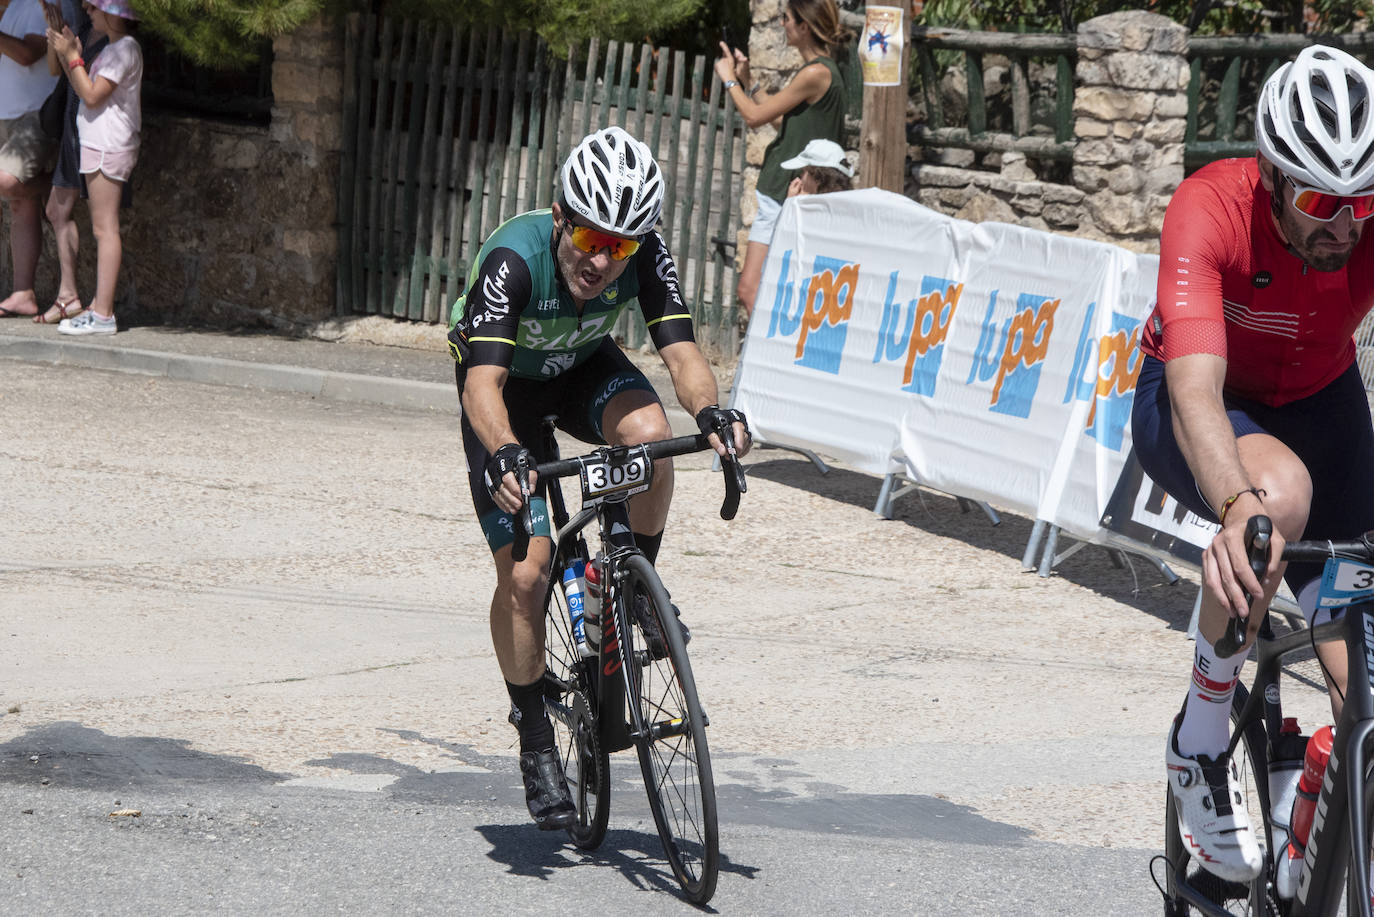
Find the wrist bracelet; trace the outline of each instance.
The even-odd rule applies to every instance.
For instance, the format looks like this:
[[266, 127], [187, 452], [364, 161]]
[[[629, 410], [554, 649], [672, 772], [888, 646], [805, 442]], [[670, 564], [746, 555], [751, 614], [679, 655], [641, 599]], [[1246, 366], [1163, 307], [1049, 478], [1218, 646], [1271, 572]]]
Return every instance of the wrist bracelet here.
[[723, 85], [725, 91], [729, 92], [727, 91], [736, 86], [740, 84], [735, 80], [726, 80]]
[[77, 67], [85, 67], [85, 63], [84, 59], [80, 57], [77, 57], [70, 60], [68, 64], [68, 69], [73, 70]]
[[1225, 500], [1222, 505], [1219, 512], [1219, 520], [1224, 527], [1227, 512], [1243, 494], [1252, 494], [1262, 501], [1262, 498], [1267, 495], [1264, 490], [1250, 487], [1238, 492]]

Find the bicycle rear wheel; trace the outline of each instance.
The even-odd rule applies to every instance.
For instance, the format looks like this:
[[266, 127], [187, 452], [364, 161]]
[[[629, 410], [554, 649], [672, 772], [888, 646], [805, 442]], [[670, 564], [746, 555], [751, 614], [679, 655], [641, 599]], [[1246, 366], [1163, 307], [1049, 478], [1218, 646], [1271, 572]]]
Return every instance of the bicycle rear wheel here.
[[581, 849], [594, 849], [601, 844], [607, 831], [610, 793], [609, 756], [598, 740], [594, 659], [583, 660], [575, 646], [563, 591], [555, 583], [550, 590], [546, 619], [546, 708], [554, 728], [555, 741], [578, 816], [577, 822], [568, 829], [571, 840]]
[[[631, 718], [650, 807], [671, 868], [687, 899], [704, 905], [714, 895], [719, 869], [719, 843], [715, 792], [705, 730], [706, 718], [701, 708], [683, 640], [667, 592], [653, 566], [644, 557], [632, 554], [626, 561], [627, 575], [619, 592], [623, 620], [630, 628], [626, 655], [632, 662], [629, 668]], [[654, 659], [634, 611], [636, 602], [657, 618], [668, 650], [664, 658]]]
[[[1263, 723], [1255, 720], [1244, 731], [1234, 753], [1243, 803], [1261, 850], [1264, 866], [1259, 877], [1249, 883], [1232, 882], [1218, 878], [1190, 858], [1179, 834], [1174, 798], [1171, 791], [1166, 791], [1165, 856], [1167, 861], [1165, 883], [1165, 917], [1185, 917], [1201, 913], [1182, 896], [1178, 887], [1180, 871], [1185, 874], [1188, 886], [1228, 913], [1253, 917], [1277, 917], [1283, 912], [1271, 886], [1273, 829], [1268, 794], [1267, 741]], [[1232, 729], [1236, 729], [1239, 717], [1248, 697], [1248, 690], [1242, 685], [1237, 685], [1231, 712]]]

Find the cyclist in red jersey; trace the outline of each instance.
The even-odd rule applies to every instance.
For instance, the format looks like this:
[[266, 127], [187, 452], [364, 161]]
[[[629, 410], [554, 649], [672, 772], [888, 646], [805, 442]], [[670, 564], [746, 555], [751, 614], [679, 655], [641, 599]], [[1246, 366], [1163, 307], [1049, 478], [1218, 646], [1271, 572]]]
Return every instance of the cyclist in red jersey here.
[[[1245, 812], [1237, 806], [1236, 770], [1226, 756], [1231, 702], [1243, 660], [1282, 575], [1311, 620], [1321, 566], [1272, 563], [1261, 584], [1249, 568], [1243, 534], [1249, 516], [1264, 513], [1274, 521], [1272, 557], [1279, 558], [1284, 542], [1301, 538], [1350, 539], [1374, 527], [1374, 496], [1362, 482], [1374, 463], [1374, 437], [1367, 399], [1355, 360], [1353, 332], [1374, 304], [1374, 235], [1362, 235], [1374, 210], [1374, 71], [1340, 50], [1313, 45], [1275, 72], [1262, 89], [1256, 119], [1258, 156], [1210, 164], [1182, 182], [1167, 211], [1161, 241], [1158, 302], [1140, 342], [1144, 357], [1133, 410], [1134, 445], [1145, 472], [1184, 506], [1223, 526], [1202, 558], [1203, 591], [1194, 667], [1186, 700], [1169, 733], [1165, 759], [1183, 841], [1197, 861], [1223, 879], [1246, 882], [1260, 873], [1261, 856]], [[1221, 657], [1214, 646], [1236, 617], [1249, 619], [1244, 649]], [[1338, 648], [1322, 656], [1334, 688], [1344, 689], [1346, 663]]]

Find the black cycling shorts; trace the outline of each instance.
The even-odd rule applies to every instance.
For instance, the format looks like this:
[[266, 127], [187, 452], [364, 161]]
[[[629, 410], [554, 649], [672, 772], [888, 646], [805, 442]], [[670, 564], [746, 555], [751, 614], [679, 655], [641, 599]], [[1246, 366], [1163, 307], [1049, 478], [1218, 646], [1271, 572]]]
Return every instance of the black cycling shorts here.
[[[1345, 373], [1314, 395], [1277, 407], [1227, 395], [1224, 401], [1236, 438], [1257, 433], [1271, 434], [1291, 449], [1306, 467], [1312, 480], [1313, 496], [1304, 539], [1351, 540], [1374, 528], [1374, 490], [1367, 483], [1374, 466], [1374, 428], [1371, 424], [1370, 408], [1357, 365], [1352, 365]], [[1175, 438], [1163, 361], [1144, 355], [1135, 393], [1132, 414], [1134, 452], [1147, 475], [1181, 504], [1204, 519], [1219, 522], [1217, 514], [1202, 495]], [[1295, 596], [1307, 583], [1321, 575], [1323, 567], [1320, 563], [1289, 564], [1284, 578]]]
[[[508, 377], [503, 389], [503, 398], [511, 425], [520, 443], [533, 453], [537, 463], [549, 460], [543, 453], [540, 426], [544, 416], [558, 415], [557, 428], [594, 446], [607, 444], [601, 430], [605, 407], [617, 393], [642, 389], [659, 401], [652, 384], [608, 336], [586, 361], [552, 378], [536, 380]], [[476, 513], [492, 553], [513, 542], [515, 517], [499, 509], [488, 493], [483, 474], [490, 455], [463, 414], [461, 428], [468, 469], [469, 485]], [[551, 535], [547, 506], [541, 496], [530, 499], [536, 535]], [[461, 398], [467, 367], [456, 363], [456, 381]]]

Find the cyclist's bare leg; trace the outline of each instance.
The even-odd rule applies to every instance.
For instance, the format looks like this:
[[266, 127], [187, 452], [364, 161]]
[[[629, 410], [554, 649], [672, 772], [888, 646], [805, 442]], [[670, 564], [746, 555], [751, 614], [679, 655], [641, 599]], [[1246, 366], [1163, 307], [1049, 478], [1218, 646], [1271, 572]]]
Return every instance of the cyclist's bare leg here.
[[543, 603], [546, 585], [546, 571], [552, 548], [552, 540], [543, 536], [530, 539], [528, 555], [519, 565], [512, 560], [510, 546], [502, 548], [494, 554], [498, 580], [490, 607], [490, 628], [499, 666], [506, 681], [518, 685], [530, 684], [542, 676], [545, 666], [544, 653], [545, 627]]
[[[638, 389], [620, 392], [609, 401], [602, 415], [603, 436], [613, 445], [629, 445], [671, 438], [672, 432], [661, 404], [647, 391]], [[672, 459], [662, 459], [655, 462], [653, 481], [648, 491], [631, 498], [629, 507], [632, 529], [638, 535], [657, 535], [663, 531], [671, 501], [674, 481]]]
[[[1198, 638], [1194, 648], [1194, 663], [1187, 699], [1176, 732], [1177, 750], [1184, 756], [1203, 754], [1214, 757], [1224, 748], [1230, 735], [1229, 713], [1235, 688], [1249, 646], [1253, 643], [1266, 608], [1281, 580], [1283, 567], [1262, 582], [1263, 592], [1252, 605], [1244, 648], [1229, 657], [1221, 657], [1214, 648], [1229, 626], [1230, 614], [1217, 587], [1219, 566], [1214, 553], [1221, 542], [1217, 539], [1204, 557], [1204, 584], [1200, 606]], [[1264, 434], [1250, 434], [1236, 441], [1239, 455], [1250, 484], [1264, 491], [1263, 509], [1275, 525], [1275, 546], [1284, 540], [1299, 539], [1306, 524], [1311, 495], [1311, 483], [1305, 467], [1292, 451], [1275, 438]], [[1227, 554], [1220, 554], [1224, 564]]]

